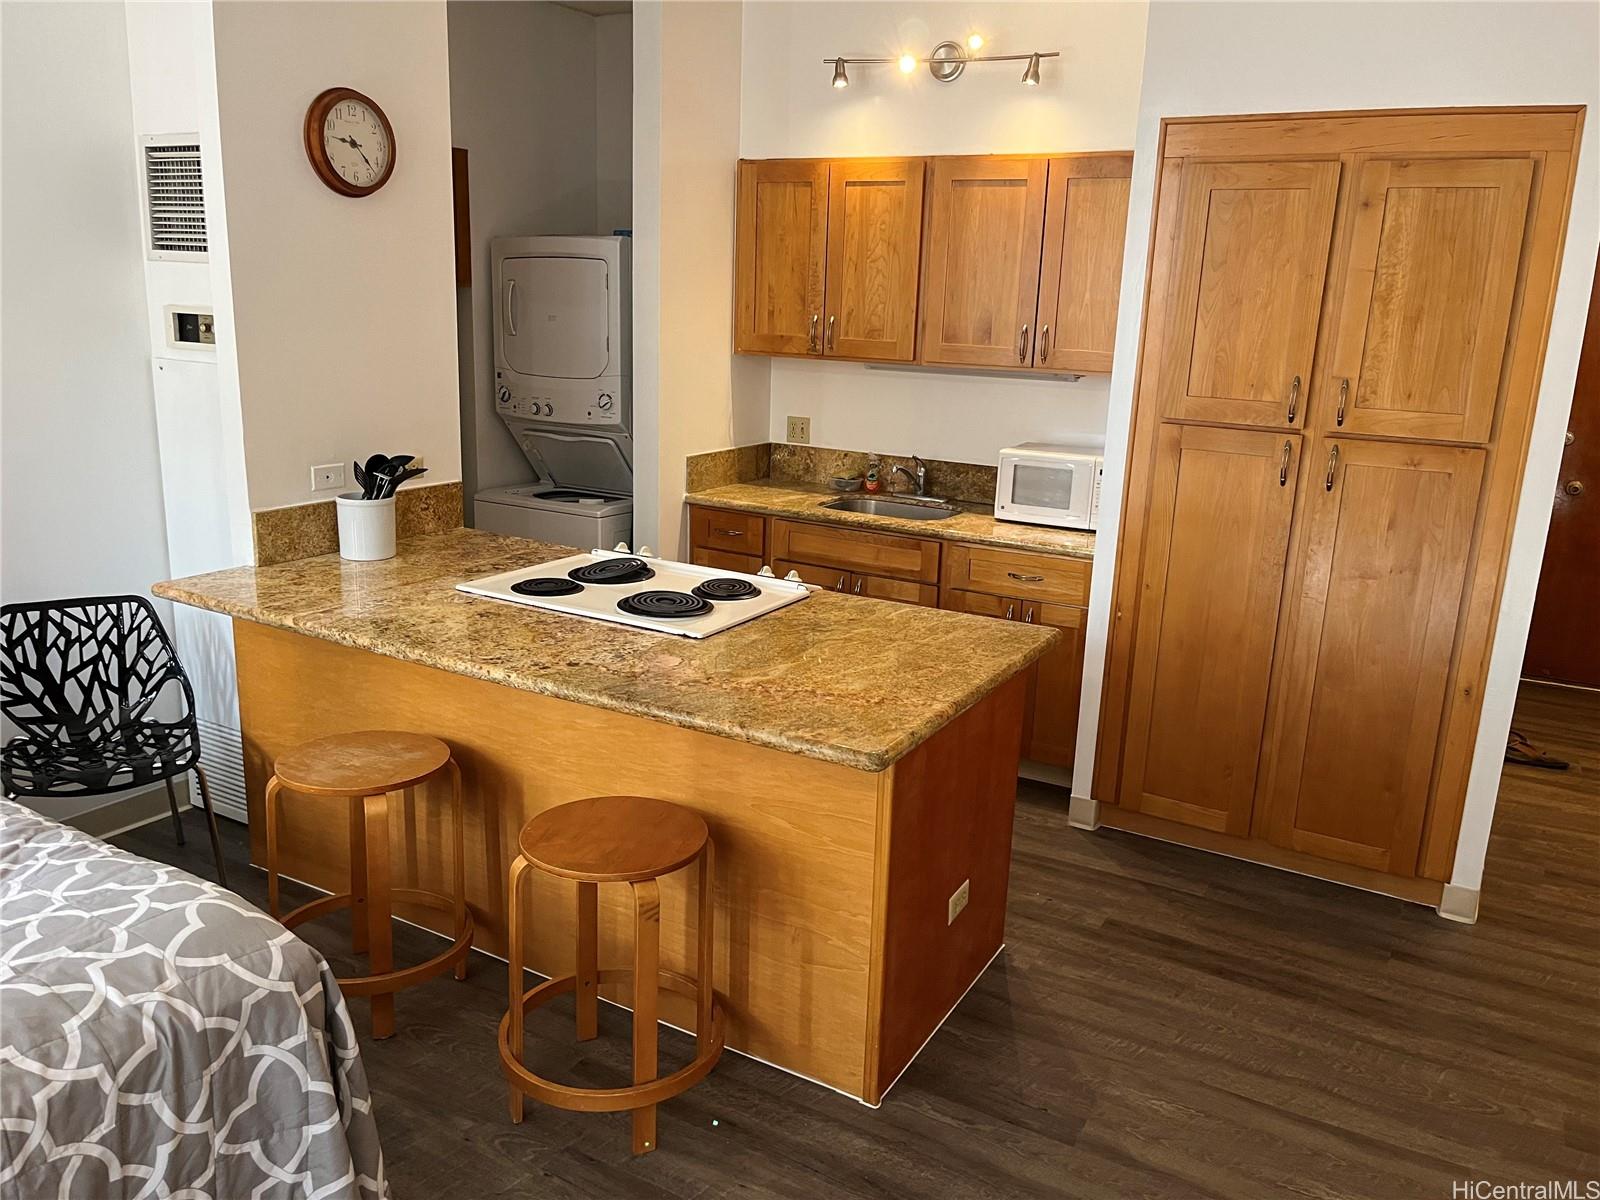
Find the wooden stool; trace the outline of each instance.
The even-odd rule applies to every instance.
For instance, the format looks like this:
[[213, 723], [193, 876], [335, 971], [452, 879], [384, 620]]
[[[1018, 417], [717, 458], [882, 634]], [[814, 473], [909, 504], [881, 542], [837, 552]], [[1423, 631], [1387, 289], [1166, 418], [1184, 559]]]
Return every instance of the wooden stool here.
[[[524, 1095], [561, 1108], [580, 1111], [632, 1111], [632, 1150], [640, 1155], [656, 1148], [656, 1104], [683, 1092], [706, 1076], [721, 1056], [725, 1038], [723, 1008], [713, 989], [713, 846], [704, 820], [690, 810], [661, 800], [634, 796], [587, 797], [546, 811], [524, 826], [510, 873], [508, 943], [510, 1004], [499, 1030], [500, 1055], [510, 1086], [511, 1120], [522, 1121]], [[590, 1089], [561, 1085], [528, 1071], [522, 1064], [525, 1012], [570, 991], [575, 992], [577, 1038], [581, 1041], [597, 1036], [598, 986], [632, 977], [633, 981], [633, 1087]], [[577, 881], [577, 973], [555, 979], [523, 992], [523, 882], [529, 868]], [[698, 860], [697, 979], [659, 968], [660, 901], [657, 879]], [[599, 970], [597, 900], [599, 883], [628, 883], [632, 887], [635, 912], [634, 968]], [[664, 1078], [657, 1078], [657, 1005], [659, 987], [696, 999], [696, 1056], [688, 1066]]]
[[[475, 927], [465, 899], [462, 785], [460, 771], [447, 745], [436, 737], [404, 732], [366, 731], [326, 737], [300, 744], [278, 758], [265, 792], [269, 910], [287, 929], [346, 906], [352, 910], [352, 950], [369, 955], [370, 975], [337, 979], [345, 996], [372, 996], [372, 1036], [383, 1039], [394, 1034], [394, 992], [423, 982], [453, 967], [456, 979], [463, 981]], [[339, 797], [349, 801], [350, 890], [302, 905], [285, 916], [279, 917], [278, 834], [279, 792], [284, 789], [311, 796]], [[452, 811], [454, 896], [390, 885], [389, 801], [447, 768], [453, 785]], [[391, 920], [392, 901], [398, 899], [454, 914], [455, 941], [442, 953], [410, 968], [394, 969]]]

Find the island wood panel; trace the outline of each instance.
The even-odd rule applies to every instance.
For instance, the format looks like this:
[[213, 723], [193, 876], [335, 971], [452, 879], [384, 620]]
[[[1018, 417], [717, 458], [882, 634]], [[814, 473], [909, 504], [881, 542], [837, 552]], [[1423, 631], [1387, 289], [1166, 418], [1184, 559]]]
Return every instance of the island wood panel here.
[[[877, 908], [883, 915], [882, 951], [874, 956], [874, 992], [883, 999], [870, 1005], [867, 1100], [877, 1102], [1003, 946], [1026, 676], [1018, 675], [955, 720], [941, 736], [916, 748], [884, 774], [880, 794]], [[964, 882], [969, 886], [966, 907], [950, 920], [949, 901]]]
[[1306, 484], [1305, 539], [1298, 591], [1292, 594], [1272, 735], [1268, 740], [1257, 826], [1276, 845], [1397, 875], [1413, 875], [1431, 784], [1445, 691], [1459, 621], [1463, 583], [1486, 454], [1478, 449], [1336, 438], [1315, 445]]
[[828, 164], [829, 194], [824, 330], [824, 354], [829, 357], [910, 362], [914, 357], [923, 206], [924, 159], [838, 160]]
[[936, 584], [939, 577], [940, 547], [938, 541], [777, 518], [771, 521], [771, 557], [824, 566], [834, 566], [874, 575]]
[[1160, 431], [1133, 663], [1120, 804], [1127, 809], [1241, 837], [1249, 831], [1298, 470], [1298, 434], [1167, 424]]
[[1163, 411], [1168, 417], [1273, 427], [1303, 424], [1334, 222], [1341, 165], [1336, 162], [1209, 162], [1192, 165], [1185, 172], [1172, 275], [1173, 290], [1162, 362]]
[[921, 324], [921, 362], [952, 365], [1030, 367], [1038, 297], [1048, 165], [1044, 158], [987, 156], [931, 159]]
[[1114, 154], [1053, 158], [1049, 161], [1045, 224], [1034, 360], [1036, 366], [1053, 370], [1110, 373], [1112, 363], [1132, 172], [1132, 155]]
[[736, 256], [737, 288], [735, 343], [738, 351], [762, 354], [820, 354], [825, 271], [828, 163], [809, 160], [741, 161], [738, 172]]
[[1369, 160], [1357, 166], [1347, 266], [1320, 411], [1322, 429], [1385, 436], [1481, 441], [1489, 438], [1498, 393], [1528, 208], [1532, 163], [1526, 155], [1518, 158]]
[[[706, 818], [717, 848], [716, 987], [727, 996], [728, 1045], [859, 1096], [864, 1090], [880, 776], [796, 755], [527, 692], [244, 621], [234, 622], [254, 862], [264, 862], [262, 794], [273, 758], [296, 743], [332, 733], [374, 728], [412, 729], [449, 742], [462, 768], [466, 800], [467, 894], [477, 925], [477, 948], [504, 955], [506, 876], [522, 824], [548, 807], [588, 795], [633, 793], [682, 802]], [[286, 794], [280, 849], [285, 874], [328, 890], [345, 889], [349, 823], [343, 803]], [[448, 791], [430, 783], [395, 827], [396, 884], [448, 891]], [[574, 886], [534, 873], [526, 962], [543, 975], [570, 972], [577, 944]], [[693, 871], [662, 879], [661, 966], [693, 975], [696, 961]], [[631, 957], [632, 914], [626, 887], [601, 887], [601, 965], [625, 964]], [[692, 1029], [693, 1002], [662, 994], [663, 1018]], [[437, 929], [442, 915], [400, 905], [405, 918]], [[409, 851], [397, 845], [401, 830], [408, 830]]]

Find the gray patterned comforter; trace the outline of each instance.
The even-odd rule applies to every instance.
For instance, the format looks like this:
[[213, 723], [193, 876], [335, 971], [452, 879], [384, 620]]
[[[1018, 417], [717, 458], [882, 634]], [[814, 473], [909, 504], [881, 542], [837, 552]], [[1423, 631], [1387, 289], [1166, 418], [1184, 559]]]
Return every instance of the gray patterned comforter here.
[[67, 1200], [270, 1200], [305, 1197], [374, 1200], [389, 1195], [365, 1075], [347, 1009], [329, 968], [315, 950], [230, 892], [185, 873], [124, 852], [0, 799], [0, 1196], [7, 1200]]

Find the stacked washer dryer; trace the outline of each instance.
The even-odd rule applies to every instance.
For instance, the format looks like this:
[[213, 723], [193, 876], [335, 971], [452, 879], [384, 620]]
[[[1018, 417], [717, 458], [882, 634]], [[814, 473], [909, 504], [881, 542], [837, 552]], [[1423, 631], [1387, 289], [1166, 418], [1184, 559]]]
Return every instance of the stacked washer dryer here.
[[537, 483], [479, 491], [474, 500], [474, 523], [478, 528], [585, 549], [608, 548], [632, 539], [631, 261], [628, 237], [542, 236], [495, 239], [491, 245], [496, 290], [494, 347], [497, 412], [539, 478]]

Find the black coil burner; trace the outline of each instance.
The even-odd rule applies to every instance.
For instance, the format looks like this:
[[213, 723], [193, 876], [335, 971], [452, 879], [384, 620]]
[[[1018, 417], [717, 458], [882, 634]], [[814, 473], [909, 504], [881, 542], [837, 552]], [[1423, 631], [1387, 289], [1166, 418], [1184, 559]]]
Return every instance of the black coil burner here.
[[511, 585], [511, 590], [517, 594], [536, 597], [549, 597], [569, 595], [583, 591], [583, 585], [569, 578], [547, 577], [537, 577], [522, 580]]
[[603, 560], [578, 567], [568, 572], [568, 578], [581, 584], [620, 585], [642, 582], [653, 577], [655, 573], [642, 559], [629, 557]]
[[747, 580], [735, 578], [714, 578], [704, 582], [692, 589], [692, 594], [697, 597], [712, 601], [741, 600], [759, 596], [761, 592], [757, 586]]
[[617, 607], [620, 611], [644, 617], [672, 619], [696, 617], [711, 612], [714, 606], [704, 598], [687, 593], [664, 590], [651, 590], [628, 595], [618, 601]]

